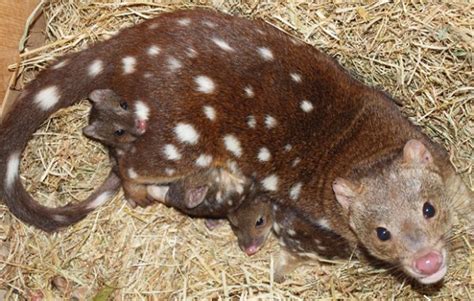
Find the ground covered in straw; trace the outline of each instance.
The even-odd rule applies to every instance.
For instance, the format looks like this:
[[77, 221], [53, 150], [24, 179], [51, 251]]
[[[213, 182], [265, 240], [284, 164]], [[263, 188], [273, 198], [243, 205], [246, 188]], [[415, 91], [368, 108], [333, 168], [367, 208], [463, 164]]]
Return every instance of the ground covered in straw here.
[[[278, 246], [273, 237], [261, 252], [249, 258], [238, 249], [235, 238], [227, 225], [212, 232], [206, 229], [201, 220], [189, 218], [160, 205], [144, 209], [129, 209], [121, 194], [81, 223], [56, 234], [48, 235], [23, 224], [11, 216], [5, 206], [0, 206], [0, 298], [23, 299], [41, 295], [49, 299], [89, 299], [95, 296], [104, 300], [109, 296], [119, 300], [207, 298], [258, 299], [328, 299], [348, 298], [367, 299], [409, 298], [430, 299], [472, 299], [472, 268], [474, 264], [471, 226], [462, 217], [453, 230], [452, 257], [445, 283], [427, 288], [417, 285], [406, 279], [395, 277], [384, 269], [376, 268], [356, 260], [318, 263], [311, 263], [293, 272], [283, 284], [274, 283], [270, 273]], [[369, 4], [315, 4], [311, 1], [182, 1], [171, 1], [167, 4], [152, 4], [145, 1], [82, 1], [54, 0], [41, 8], [47, 20], [46, 45], [40, 52], [27, 48], [19, 69], [20, 87], [60, 54], [85, 48], [87, 44], [106, 38], [122, 28], [152, 17], [160, 12], [203, 6], [250, 18], [262, 18], [271, 24], [333, 55], [347, 68], [368, 84], [381, 87], [399, 99], [403, 112], [435, 139], [445, 145], [452, 155], [452, 162], [469, 186], [473, 188], [473, 82], [474, 8], [472, 4], [415, 4], [411, 2], [392, 3], [380, 1]], [[108, 173], [107, 155], [101, 146], [83, 137], [80, 131], [87, 121], [88, 103], [84, 102], [55, 114], [37, 133], [24, 155], [21, 172], [23, 180], [29, 191], [44, 204], [53, 206], [84, 198]]]

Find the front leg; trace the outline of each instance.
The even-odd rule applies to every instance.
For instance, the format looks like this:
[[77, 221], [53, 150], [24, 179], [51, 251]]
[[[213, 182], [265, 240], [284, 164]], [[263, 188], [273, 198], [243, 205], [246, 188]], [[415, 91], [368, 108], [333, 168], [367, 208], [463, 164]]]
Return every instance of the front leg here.
[[147, 185], [141, 184], [131, 181], [127, 180], [123, 180], [122, 185], [124, 190], [124, 194], [127, 201], [132, 208], [135, 208], [137, 205], [141, 207], [146, 207], [150, 205], [154, 202], [154, 199], [148, 195], [147, 190]]
[[274, 273], [274, 280], [279, 283], [284, 281], [287, 274], [292, 272], [299, 264], [302, 260], [300, 257], [283, 247], [281, 247], [276, 261]]

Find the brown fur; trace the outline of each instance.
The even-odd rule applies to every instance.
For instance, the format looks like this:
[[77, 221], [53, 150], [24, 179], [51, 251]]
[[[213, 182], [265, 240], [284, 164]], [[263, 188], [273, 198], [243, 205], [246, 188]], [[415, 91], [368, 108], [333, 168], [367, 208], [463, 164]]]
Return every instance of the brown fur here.
[[[119, 169], [127, 196], [139, 200], [146, 197], [146, 185], [166, 183], [206, 168], [226, 168], [237, 176], [252, 177], [265, 188], [272, 199], [305, 215], [307, 222], [318, 225], [324, 217], [330, 230], [351, 244], [360, 244], [379, 257], [380, 246], [374, 242], [375, 221], [390, 226], [393, 233], [406, 229], [399, 217], [406, 215], [416, 218], [415, 228], [423, 227], [420, 236], [425, 244], [416, 246], [430, 251], [428, 255], [443, 247], [445, 230], [449, 228], [450, 209], [446, 183], [458, 183], [445, 151], [430, 140], [404, 117], [388, 96], [355, 80], [332, 59], [310, 46], [299, 43], [269, 25], [206, 11], [184, 11], [166, 14], [126, 30], [108, 41], [76, 55], [72, 62], [86, 66], [95, 58], [102, 58], [107, 64], [98, 81], [84, 83], [71, 91], [71, 100], [61, 97], [61, 106], [69, 105], [83, 93], [99, 86], [108, 87], [125, 99], [139, 99], [150, 107], [149, 130], [136, 142], [136, 148], [119, 159]], [[30, 108], [31, 99], [26, 99], [13, 108], [2, 124], [2, 143], [1, 155], [4, 159], [13, 151], [23, 149], [32, 132], [50, 113], [37, 114], [37, 108]], [[404, 255], [408, 243], [405, 232], [388, 242], [392, 245], [381, 259], [404, 266], [404, 256], [408, 255], [416, 262], [428, 257], [419, 250]], [[426, 147], [433, 159], [429, 164], [415, 164], [404, 157], [404, 149], [413, 138]], [[25, 97], [52, 82], [62, 87], [68, 75], [46, 71], [28, 89]], [[422, 224], [423, 216], [419, 207], [430, 193], [435, 195], [438, 215]], [[23, 199], [18, 205], [3, 187], [1, 195], [15, 214], [30, 223], [39, 224], [19, 207], [26, 205]], [[177, 140], [176, 127], [180, 122], [193, 126], [199, 137], [195, 143]], [[13, 134], [23, 127], [14, 117], [29, 112], [35, 117], [19, 139]], [[211, 78], [216, 88], [205, 94], [197, 88], [196, 77], [202, 75]], [[234, 135], [240, 142], [241, 154], [230, 152], [224, 145], [224, 135]], [[134, 56], [137, 60], [133, 74], [124, 74], [119, 60], [126, 56]], [[173, 144], [180, 153], [179, 160], [169, 160], [162, 151], [166, 144]], [[202, 153], [213, 157], [209, 166], [196, 166], [196, 160]], [[419, 185], [411, 185], [405, 171], [415, 168]], [[267, 147], [272, 157], [267, 161], [257, 160], [261, 147]], [[214, 121], [204, 117], [203, 106], [212, 106], [216, 113]], [[210, 40], [215, 37], [225, 40], [233, 50], [225, 50]], [[146, 52], [153, 45], [160, 46], [161, 52], [151, 59]], [[301, 193], [295, 198], [290, 198], [290, 192], [296, 183], [301, 183]], [[278, 122], [274, 127], [264, 126], [269, 114]], [[259, 53], [259, 47], [265, 47], [272, 52], [273, 59]], [[439, 239], [441, 245], [432, 245], [426, 234]], [[301, 74], [301, 82], [293, 81], [289, 73]], [[244, 90], [250, 84], [254, 95], [248, 98]], [[257, 126], [249, 128], [248, 119], [252, 114]], [[268, 182], [270, 174], [279, 178], [277, 183]], [[179, 23], [186, 17], [192, 24], [187, 26]], [[307, 104], [301, 109], [303, 99], [311, 102], [312, 108]], [[376, 206], [389, 208], [390, 212], [378, 210]], [[0, 163], [0, 170], [6, 171], [6, 163]], [[130, 168], [137, 172], [135, 177], [130, 177]], [[395, 184], [403, 185], [406, 189], [397, 190]], [[197, 55], [188, 56], [191, 47]], [[210, 27], [203, 22], [212, 22], [216, 26]], [[467, 200], [471, 199], [470, 193], [465, 190]], [[172, 61], [179, 58], [178, 68]], [[411, 197], [408, 204], [403, 197]]]

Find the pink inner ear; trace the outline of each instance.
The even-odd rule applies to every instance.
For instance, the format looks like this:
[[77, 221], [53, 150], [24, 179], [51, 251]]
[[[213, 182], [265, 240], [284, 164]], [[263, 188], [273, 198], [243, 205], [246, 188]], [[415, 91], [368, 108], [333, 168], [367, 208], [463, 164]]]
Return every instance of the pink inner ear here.
[[415, 164], [419, 163], [424, 164], [428, 164], [434, 162], [431, 154], [429, 151], [421, 141], [414, 139], [407, 141], [404, 147], [403, 154], [403, 158], [406, 163]]
[[341, 206], [347, 210], [348, 210], [353, 198], [356, 194], [357, 193], [353, 190], [354, 186], [352, 183], [344, 179], [340, 178], [336, 178], [334, 181], [332, 186], [337, 200], [341, 205]]
[[105, 90], [95, 90], [90, 93], [88, 98], [92, 101], [96, 103], [102, 101], [104, 93], [102, 92]]

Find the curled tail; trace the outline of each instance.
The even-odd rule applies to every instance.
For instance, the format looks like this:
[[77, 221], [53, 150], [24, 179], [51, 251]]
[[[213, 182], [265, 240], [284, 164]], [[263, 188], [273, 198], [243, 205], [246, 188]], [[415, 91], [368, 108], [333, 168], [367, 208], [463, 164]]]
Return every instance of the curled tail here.
[[19, 165], [22, 153], [33, 134], [50, 115], [62, 108], [70, 106], [79, 101], [86, 98], [92, 90], [109, 86], [108, 80], [113, 72], [111, 63], [107, 61], [116, 45], [110, 41], [107, 43], [99, 43], [91, 48], [62, 58], [55, 65], [40, 73], [38, 77], [26, 86], [24, 91], [1, 120], [0, 129], [0, 199], [5, 202], [9, 209], [16, 217], [25, 222], [46, 231], [50, 232], [79, 221], [120, 188], [120, 181], [116, 175], [111, 172], [103, 184], [88, 199], [77, 204], [56, 208], [50, 208], [41, 205], [29, 195], [21, 183], [19, 175]]

